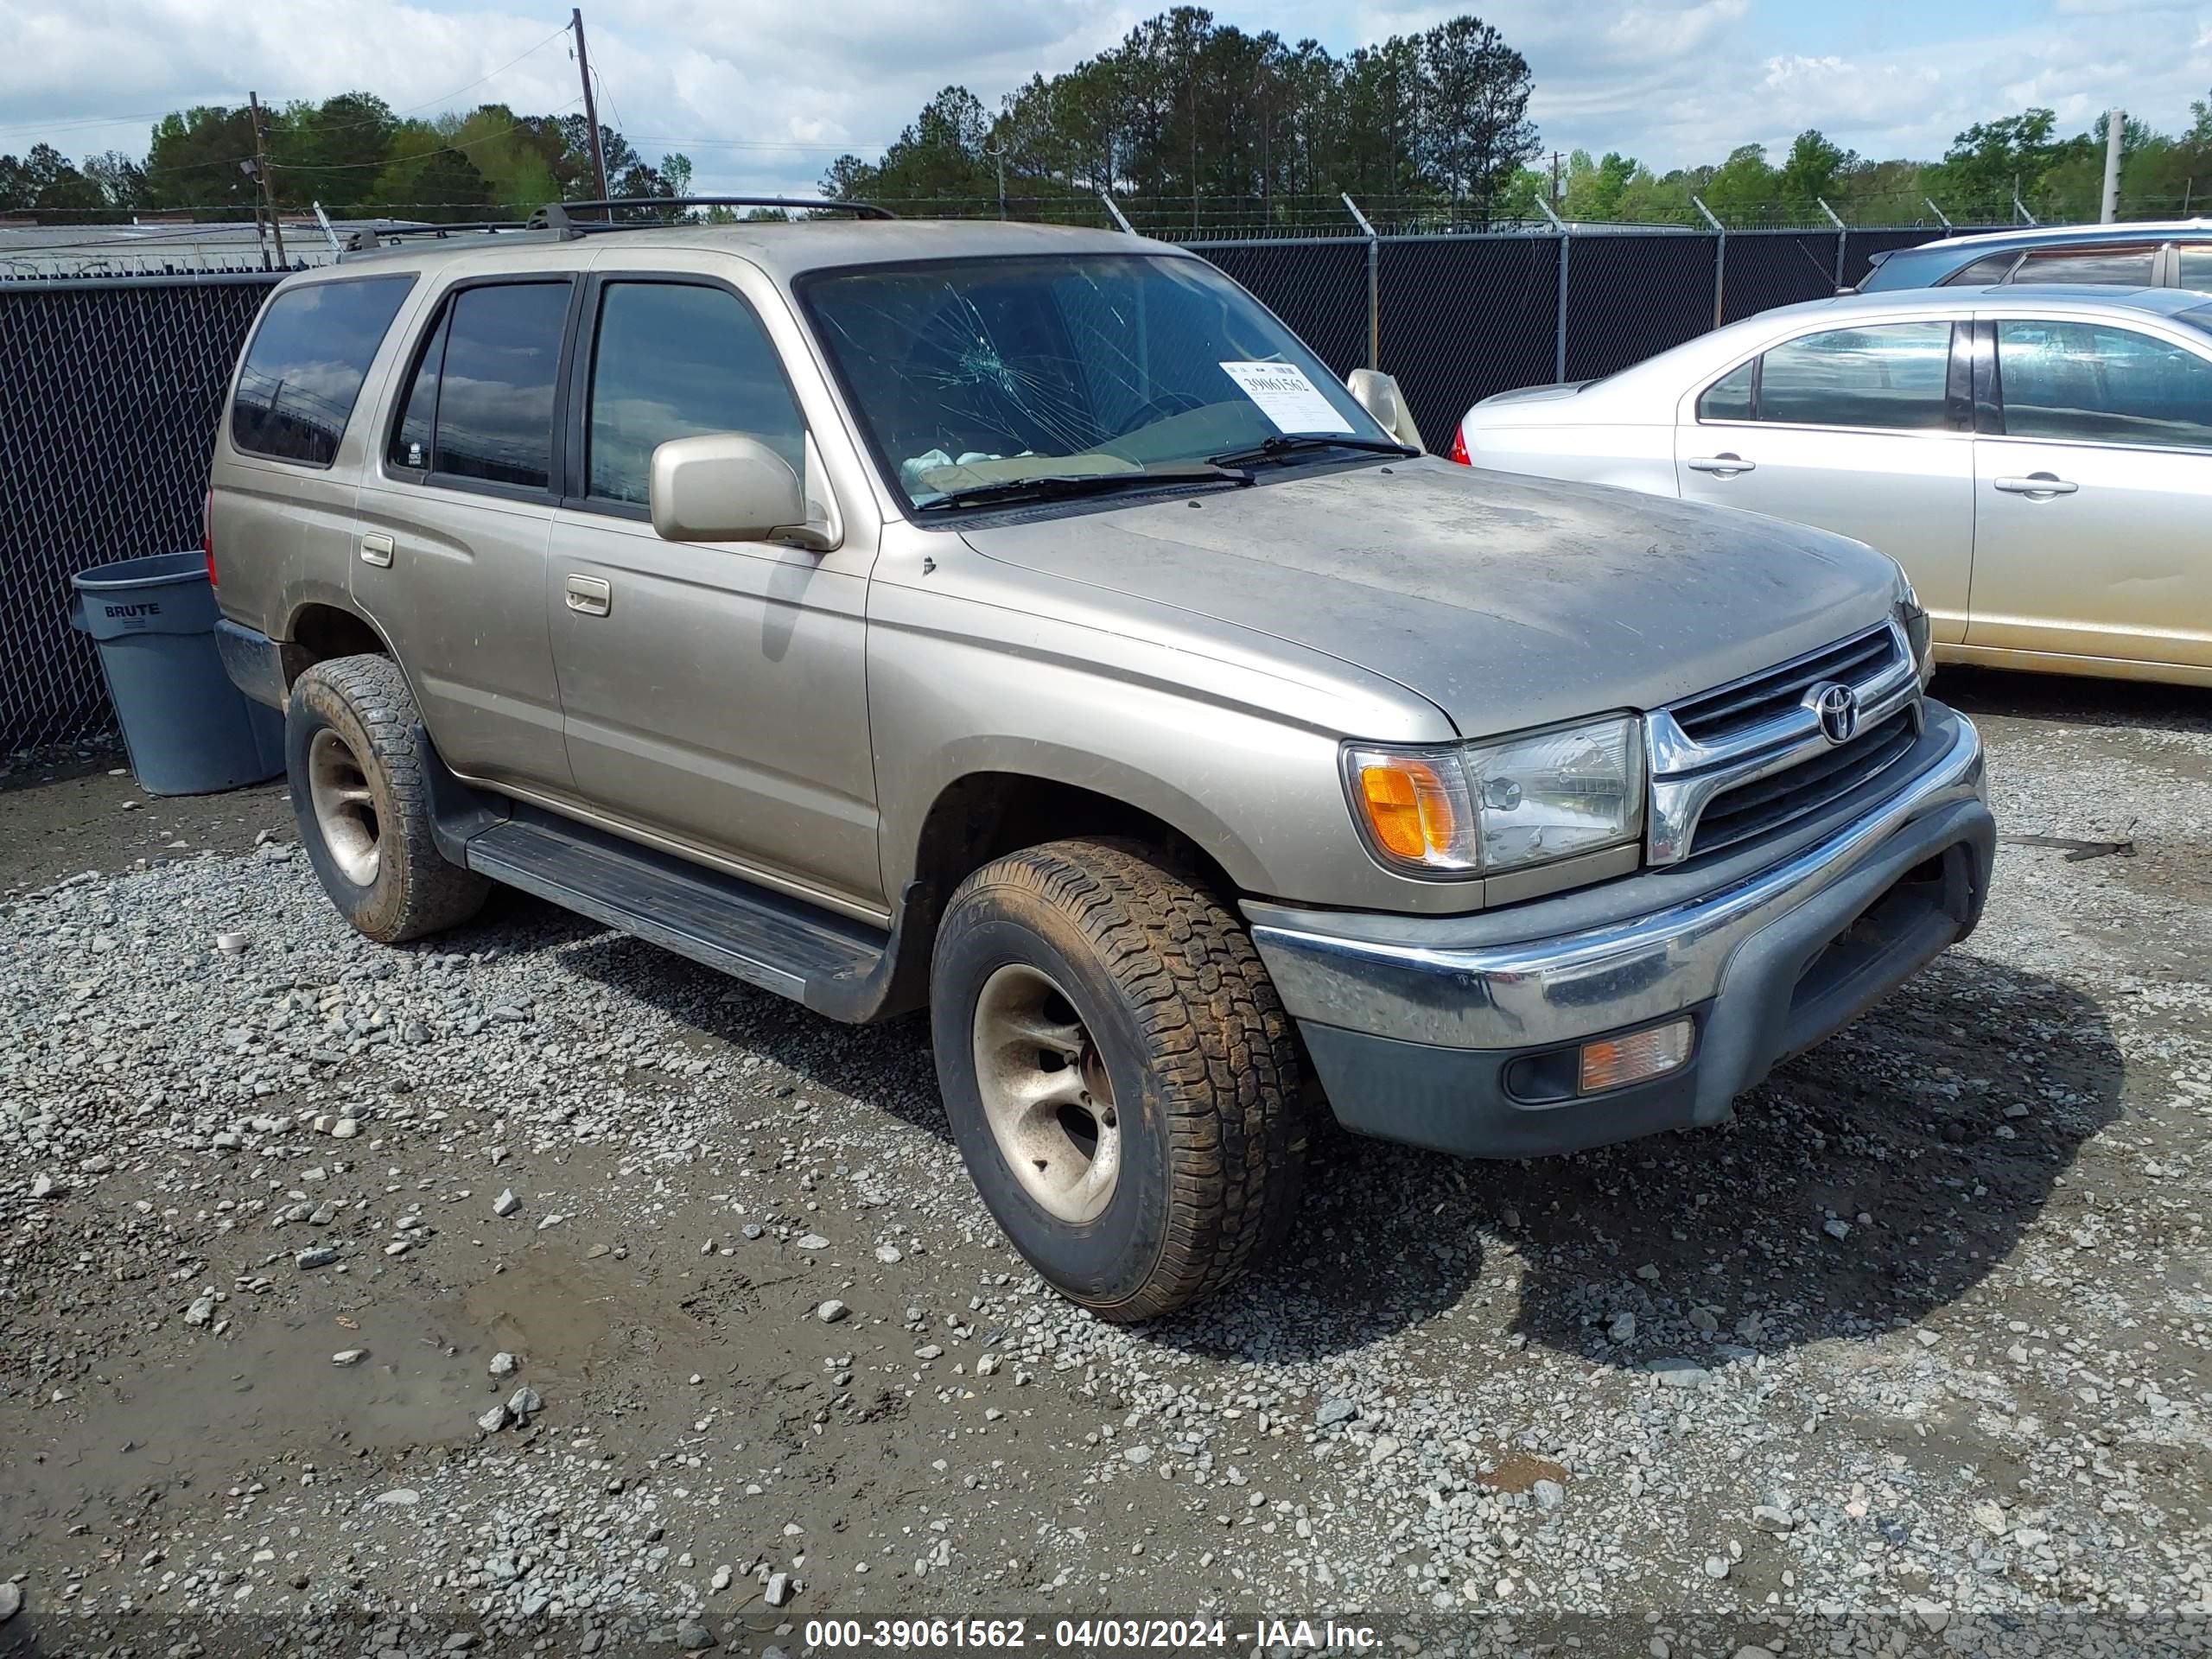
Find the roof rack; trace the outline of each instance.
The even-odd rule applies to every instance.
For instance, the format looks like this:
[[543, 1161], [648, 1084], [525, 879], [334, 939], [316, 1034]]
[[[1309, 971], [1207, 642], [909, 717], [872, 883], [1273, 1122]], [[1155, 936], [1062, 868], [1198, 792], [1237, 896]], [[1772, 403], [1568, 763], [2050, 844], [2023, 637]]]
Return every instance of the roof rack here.
[[[646, 197], [548, 203], [526, 219], [439, 224], [414, 224], [386, 228], [364, 226], [347, 233], [347, 245], [340, 256], [341, 263], [397, 251], [417, 241], [469, 241], [480, 246], [480, 238], [505, 237], [566, 241], [596, 233], [671, 227], [667, 218], [617, 220], [610, 217], [613, 209], [686, 209], [708, 207], [769, 207], [798, 211], [846, 213], [862, 219], [888, 220], [895, 216], [880, 206], [861, 201], [762, 196], [709, 196], [706, 197]], [[578, 219], [573, 215], [596, 211], [610, 215], [600, 220]]]
[[406, 238], [423, 237], [442, 239], [456, 234], [487, 234], [523, 232], [533, 227], [528, 220], [506, 220], [410, 225], [382, 228], [365, 226], [349, 231], [347, 251], [365, 251]]
[[[664, 221], [616, 221], [610, 217], [613, 209], [681, 210], [699, 207], [760, 207], [794, 211], [847, 213], [866, 219], [887, 220], [895, 217], [889, 210], [873, 203], [842, 200], [721, 195], [717, 196], [629, 198], [550, 203], [540, 208], [529, 222], [530, 229], [554, 229], [565, 239], [607, 231], [662, 227]], [[601, 220], [580, 222], [574, 216], [595, 210], [603, 215]]]

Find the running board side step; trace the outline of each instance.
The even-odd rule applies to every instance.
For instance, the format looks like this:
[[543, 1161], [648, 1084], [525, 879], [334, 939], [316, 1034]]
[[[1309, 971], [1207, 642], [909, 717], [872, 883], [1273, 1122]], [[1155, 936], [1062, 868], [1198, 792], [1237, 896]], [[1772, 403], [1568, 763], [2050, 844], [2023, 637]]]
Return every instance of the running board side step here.
[[850, 1020], [872, 1018], [893, 953], [891, 935], [738, 878], [517, 804], [505, 819], [477, 829], [463, 843], [468, 868], [831, 1016]]

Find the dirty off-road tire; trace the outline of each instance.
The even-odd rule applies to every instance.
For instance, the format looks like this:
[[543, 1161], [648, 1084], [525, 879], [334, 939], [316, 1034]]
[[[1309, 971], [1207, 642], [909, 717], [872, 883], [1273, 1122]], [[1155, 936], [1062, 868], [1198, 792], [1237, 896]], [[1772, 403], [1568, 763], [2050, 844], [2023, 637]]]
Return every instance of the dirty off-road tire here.
[[1290, 1024], [1243, 925], [1215, 896], [1124, 843], [1070, 839], [1011, 854], [972, 874], [952, 895], [933, 957], [931, 1014], [936, 1064], [955, 1135], [987, 1206], [1022, 1255], [1060, 1292], [1112, 1320], [1137, 1320], [1173, 1312], [1217, 1291], [1283, 1236], [1295, 1208], [1305, 1152], [1298, 1052]]
[[323, 661], [303, 672], [292, 687], [286, 714], [286, 759], [289, 793], [302, 843], [330, 899], [357, 930], [378, 942], [397, 944], [464, 922], [480, 910], [492, 884], [486, 879], [444, 860], [432, 835], [426, 778], [429, 755], [411, 695], [396, 664], [382, 656], [355, 655]]

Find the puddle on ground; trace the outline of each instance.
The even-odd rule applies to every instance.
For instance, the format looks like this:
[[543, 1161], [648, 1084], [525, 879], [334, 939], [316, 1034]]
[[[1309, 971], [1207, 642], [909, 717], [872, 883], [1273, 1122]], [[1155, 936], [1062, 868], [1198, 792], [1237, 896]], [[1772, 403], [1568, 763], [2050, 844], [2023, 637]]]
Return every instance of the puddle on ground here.
[[[34, 1430], [22, 1487], [10, 1501], [22, 1516], [73, 1520], [139, 1508], [135, 1493], [226, 1492], [289, 1458], [334, 1466], [339, 1459], [474, 1440], [476, 1416], [524, 1381], [552, 1400], [568, 1385], [582, 1383], [613, 1334], [612, 1309], [654, 1322], [628, 1272], [547, 1251], [497, 1270], [488, 1262], [480, 1281], [458, 1292], [394, 1273], [370, 1281], [337, 1274], [317, 1279], [294, 1310], [235, 1294], [220, 1313], [238, 1321], [237, 1334], [200, 1339], [168, 1363], [110, 1372], [54, 1408], [48, 1443]], [[524, 1357], [521, 1374], [502, 1380], [488, 1376], [488, 1361], [501, 1350]], [[358, 1363], [336, 1367], [332, 1355], [348, 1348], [365, 1351]], [[79, 1410], [92, 1427], [88, 1434], [72, 1420]]]

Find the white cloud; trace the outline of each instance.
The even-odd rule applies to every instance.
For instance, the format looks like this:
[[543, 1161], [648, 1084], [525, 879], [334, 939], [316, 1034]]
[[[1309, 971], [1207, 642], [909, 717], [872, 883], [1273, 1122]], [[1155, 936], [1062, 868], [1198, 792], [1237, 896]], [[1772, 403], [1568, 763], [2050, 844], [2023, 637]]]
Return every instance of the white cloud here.
[[[1333, 50], [1423, 27], [1471, 5], [1529, 58], [1537, 82], [1532, 110], [1548, 148], [1619, 149], [1659, 168], [1719, 158], [1741, 142], [1781, 148], [1808, 125], [1867, 156], [1937, 156], [1966, 124], [2043, 103], [2077, 131], [2114, 101], [2159, 126], [2177, 127], [2212, 81], [2212, 20], [2201, 0], [2026, 0], [1996, 33], [1961, 13], [1950, 41], [1934, 16], [1916, 20], [1911, 46], [1884, 42], [1879, 19], [1767, 0], [1635, 0], [1603, 10], [1541, 0], [1217, 0], [1223, 20], [1322, 40]], [[796, 7], [758, 0], [594, 0], [588, 18], [603, 111], [648, 153], [685, 149], [704, 191], [806, 189], [842, 146], [868, 151], [895, 136], [929, 96], [947, 83], [964, 84], [989, 103], [1035, 73], [1052, 73], [1110, 44], [1166, 0], [813, 0]], [[0, 151], [48, 137], [73, 156], [111, 146], [141, 152], [153, 115], [194, 102], [237, 102], [251, 86], [272, 103], [367, 87], [400, 109], [499, 99], [528, 112], [572, 107], [579, 91], [563, 40], [543, 44], [558, 19], [502, 0], [349, 0], [344, 6], [298, 0], [0, 0]]]

